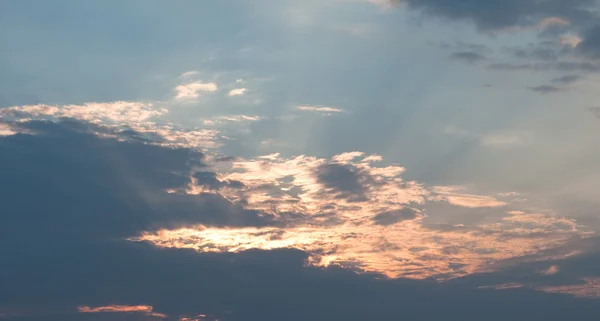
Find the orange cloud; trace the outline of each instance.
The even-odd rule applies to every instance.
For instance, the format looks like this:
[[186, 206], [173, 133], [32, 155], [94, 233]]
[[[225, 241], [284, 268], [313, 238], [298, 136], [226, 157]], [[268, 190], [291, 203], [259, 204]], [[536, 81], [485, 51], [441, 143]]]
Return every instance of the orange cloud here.
[[107, 306], [103, 306], [92, 308], [88, 306], [82, 306], [78, 307], [78, 311], [82, 313], [106, 313], [129, 312], [139, 312], [152, 313], [153, 307], [144, 305], [131, 306], [127, 305], [111, 305]]
[[[349, 152], [328, 159], [305, 156], [282, 158], [278, 153], [249, 160], [237, 159], [217, 173], [217, 179], [242, 182], [239, 188], [223, 188], [211, 193], [217, 193], [248, 208], [271, 214], [280, 222], [281, 227], [251, 228], [216, 228], [200, 226], [142, 234], [130, 240], [149, 242], [159, 247], [190, 248], [200, 252], [238, 252], [254, 249], [270, 250], [287, 248], [302, 250], [309, 254], [308, 264], [321, 267], [336, 265], [362, 271], [379, 273], [391, 278], [401, 277], [446, 279], [476, 273], [493, 271], [501, 267], [495, 263], [526, 256], [531, 256], [562, 245], [572, 237], [586, 235], [585, 229], [572, 220], [554, 216], [523, 211], [511, 211], [503, 216], [489, 219], [477, 225], [466, 224], [441, 229], [425, 224], [427, 217], [424, 210], [429, 202], [446, 202], [457, 207], [476, 208], [500, 207], [508, 204], [493, 197], [463, 193], [464, 187], [440, 186], [429, 188], [417, 182], [406, 181], [401, 178], [405, 168], [395, 165], [377, 167], [373, 160], [382, 161], [379, 155], [366, 156], [360, 152]], [[352, 185], [353, 189], [340, 191], [320, 177], [320, 169], [337, 163], [339, 171], [335, 173], [347, 185]], [[195, 184], [192, 178], [192, 185], [178, 192], [196, 194], [210, 192]], [[444, 213], [426, 213], [439, 216]]]
[[600, 298], [600, 277], [589, 277], [583, 279], [584, 283], [576, 285], [556, 286], [541, 287], [540, 290], [545, 292], [554, 293], [569, 294], [577, 297], [588, 298]]

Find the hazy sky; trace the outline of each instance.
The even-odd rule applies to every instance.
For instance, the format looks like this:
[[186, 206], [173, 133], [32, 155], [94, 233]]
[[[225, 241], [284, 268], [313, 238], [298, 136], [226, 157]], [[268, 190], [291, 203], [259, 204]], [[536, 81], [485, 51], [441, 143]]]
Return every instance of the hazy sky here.
[[594, 0], [100, 0], [0, 1], [0, 310], [0, 320], [74, 321], [401, 320], [527, 321], [597, 320], [600, 307], [600, 112], [600, 3]]

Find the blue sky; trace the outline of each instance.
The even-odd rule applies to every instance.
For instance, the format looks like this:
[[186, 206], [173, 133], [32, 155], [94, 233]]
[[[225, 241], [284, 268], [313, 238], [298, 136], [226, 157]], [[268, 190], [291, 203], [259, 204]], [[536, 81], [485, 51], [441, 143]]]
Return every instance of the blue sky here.
[[599, 307], [600, 258], [598, 254], [600, 166], [600, 118], [600, 27], [596, 0], [520, 0], [356, 0], [104, 1], [23, 1], [0, 2], [0, 194], [5, 196], [0, 214], [0, 231], [5, 237], [0, 251], [7, 260], [0, 267], [0, 320], [332, 320], [460, 318], [464, 320], [593, 320]]

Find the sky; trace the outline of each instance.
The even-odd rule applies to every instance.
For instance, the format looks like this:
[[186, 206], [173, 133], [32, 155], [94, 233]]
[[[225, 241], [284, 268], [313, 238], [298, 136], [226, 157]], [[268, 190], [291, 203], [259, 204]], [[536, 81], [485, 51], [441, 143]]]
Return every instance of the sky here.
[[600, 2], [593, 0], [106, 0], [0, 1], [0, 321], [163, 321], [396, 320], [529, 321], [596, 320], [600, 306], [600, 102]]

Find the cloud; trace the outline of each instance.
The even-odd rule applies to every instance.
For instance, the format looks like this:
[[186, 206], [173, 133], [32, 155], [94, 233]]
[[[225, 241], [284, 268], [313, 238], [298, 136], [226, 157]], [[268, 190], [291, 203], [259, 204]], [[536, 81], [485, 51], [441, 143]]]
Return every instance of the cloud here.
[[404, 220], [412, 220], [418, 217], [417, 216], [418, 212], [413, 209], [409, 208], [405, 208], [400, 210], [391, 212], [379, 213], [373, 217], [373, 221], [378, 225], [382, 225], [386, 226], [395, 224]]
[[[442, 280], [492, 270], [491, 263], [536, 253], [542, 248], [556, 248], [573, 236], [584, 232], [585, 228], [569, 220], [534, 213], [506, 214], [480, 225], [469, 224], [445, 231], [425, 223], [425, 219], [442, 213], [426, 211], [430, 202], [447, 204], [464, 209], [497, 209], [510, 205], [493, 197], [466, 193], [462, 187], [440, 186], [428, 188], [416, 182], [404, 181], [401, 177], [405, 169], [399, 166], [377, 167], [362, 152], [350, 152], [325, 159], [303, 156], [283, 158], [277, 153], [252, 160], [239, 159], [233, 162], [229, 170], [219, 173], [217, 182], [212, 174], [206, 178], [214, 184], [229, 180], [239, 182], [239, 189], [224, 188], [218, 192], [231, 201], [243, 200], [246, 208], [270, 214], [279, 224], [273, 227], [253, 228], [217, 228], [205, 227], [170, 229], [142, 234], [130, 240], [149, 242], [161, 248], [190, 248], [202, 253], [240, 253], [252, 250], [298, 249], [307, 252], [309, 265], [324, 267], [338, 266], [358, 271], [379, 273], [391, 278], [434, 278]], [[412, 248], [424, 248], [420, 252], [408, 251]], [[196, 193], [195, 189], [188, 189], [186, 193]], [[431, 238], [437, 238], [435, 245], [430, 242]]]
[[552, 83], [560, 85], [567, 85], [575, 82], [583, 78], [583, 76], [579, 75], [566, 75], [561, 77], [553, 78], [551, 81]]
[[154, 307], [148, 306], [143, 305], [137, 306], [113, 305], [109, 306], [102, 306], [93, 308], [86, 306], [82, 306], [78, 307], [78, 311], [84, 313], [106, 313], [127, 312], [140, 312], [151, 313]]
[[245, 88], [236, 88], [238, 89], [233, 89], [229, 92], [228, 96], [235, 96], [242, 95], [248, 90]]
[[478, 63], [478, 62], [486, 60], [487, 58], [483, 55], [477, 52], [458, 52], [451, 54], [450, 57], [455, 60], [459, 60], [468, 63]]
[[528, 87], [529, 90], [539, 93], [543, 94], [547, 94], [559, 92], [566, 90], [563, 88], [558, 87], [551, 85], [542, 85], [540, 86], [532, 87]]
[[571, 22], [563, 18], [557, 17], [548, 17], [543, 19], [543, 20], [539, 22], [539, 26], [544, 27], [548, 27], [554, 25], [567, 26], [571, 25]]
[[177, 86], [175, 89], [176, 93], [176, 100], [187, 100], [199, 97], [202, 92], [216, 92], [218, 88], [215, 82], [210, 82], [209, 83], [195, 82], [186, 84]]
[[0, 137], [3, 136], [8, 136], [16, 134], [17, 132], [13, 130], [13, 128], [8, 124], [4, 123], [0, 123]]
[[541, 288], [542, 291], [552, 293], [556, 293], [569, 294], [577, 297], [588, 298], [596, 298], [600, 297], [600, 278], [594, 277], [588, 277], [581, 280], [585, 283], [576, 285], [550, 286], [546, 286]]
[[317, 181], [325, 187], [327, 191], [344, 198], [360, 200], [364, 200], [365, 196], [365, 189], [364, 184], [368, 184], [370, 177], [360, 172], [357, 168], [350, 166], [346, 166], [334, 163], [320, 166], [317, 170]]
[[413, 9], [418, 10], [427, 15], [440, 17], [448, 19], [468, 21], [474, 23], [480, 30], [488, 31], [508, 29], [516, 27], [528, 27], [534, 25], [545, 27], [556, 25], [568, 26], [571, 22], [576, 21], [582, 23], [593, 20], [595, 16], [592, 10], [594, 4], [594, 0], [559, 1], [511, 0], [498, 0], [482, 1], [460, 0], [451, 1], [437, 0], [398, 0], [393, 2], [404, 4]]
[[180, 77], [182, 78], [186, 78], [198, 75], [200, 73], [197, 71], [191, 70], [193, 71], [188, 71], [181, 74]]
[[494, 197], [490, 196], [473, 195], [473, 194], [464, 193], [464, 187], [444, 186], [436, 186], [431, 190], [437, 195], [432, 199], [439, 201], [446, 201], [450, 204], [461, 207], [472, 208], [502, 207], [508, 205], [508, 203], [499, 200]]
[[332, 113], [338, 113], [343, 112], [343, 110], [338, 108], [331, 107], [317, 106], [299, 106], [295, 109], [302, 111], [311, 111], [315, 112]]
[[[210, 156], [191, 149], [158, 146], [97, 136], [93, 125], [66, 119], [60, 122], [23, 121], [14, 125], [31, 132], [0, 137], [0, 192], [3, 196], [3, 213], [0, 217], [0, 231], [7, 242], [0, 243], [0, 253], [12, 258], [0, 266], [0, 309], [11, 311], [10, 321], [48, 316], [48, 320], [110, 320], [151, 319], [178, 320], [206, 314], [222, 320], [257, 319], [276, 320], [303, 320], [309, 310], [311, 319], [319, 319], [331, 312], [350, 320], [401, 315], [435, 318], [437, 314], [412, 307], [422, 302], [413, 296], [416, 287], [441, 310], [450, 298], [439, 291], [443, 286], [428, 281], [392, 280], [354, 272], [371, 272], [390, 277], [446, 279], [491, 270], [490, 263], [554, 248], [582, 232], [582, 227], [570, 220], [527, 212], [515, 213], [478, 225], [446, 230], [426, 226], [422, 208], [435, 193], [419, 183], [402, 180], [403, 166], [381, 166], [381, 156], [352, 152], [325, 159], [305, 156], [283, 158], [276, 154], [257, 159], [221, 158], [217, 166]], [[460, 297], [448, 307], [468, 301], [479, 306], [497, 300], [496, 293], [474, 294], [466, 286], [452, 291], [452, 298]], [[348, 202], [322, 190], [328, 185], [334, 190], [365, 193], [366, 201]], [[526, 316], [554, 316], [508, 298], [504, 304], [515, 305]], [[384, 304], [372, 312], [363, 312], [392, 296], [411, 303], [397, 310], [397, 305]], [[219, 185], [219, 193], [186, 193], [198, 184]], [[312, 293], [319, 287], [318, 295], [281, 296], [281, 287], [294, 289], [294, 293]], [[346, 288], [370, 289], [372, 296], [360, 298]], [[490, 309], [485, 309], [468, 317], [479, 321]], [[532, 296], [553, 300], [553, 294], [528, 294]], [[323, 301], [335, 306], [322, 311]], [[460, 195], [461, 189], [449, 188], [451, 192]]]
[[[218, 131], [213, 129], [183, 128], [161, 120], [168, 114], [168, 110], [149, 103], [118, 101], [105, 103], [87, 103], [80, 105], [34, 105], [16, 106], [0, 109], [0, 115], [6, 119], [27, 120], [38, 120], [59, 121], [63, 119], [72, 119], [92, 124], [96, 135], [121, 139], [131, 139], [142, 140], [148, 143], [164, 146], [197, 148], [199, 149], [220, 147], [222, 138]], [[16, 128], [14, 124], [0, 123], [3, 128]], [[27, 130], [21, 126], [21, 130]]]
[[148, 103], [123, 101], [115, 101], [117, 102], [100, 103], [92, 102], [81, 105], [35, 105], [15, 106], [1, 109], [0, 114], [15, 117], [21, 117], [26, 116], [40, 119], [59, 118], [72, 118], [96, 124], [100, 124], [104, 123], [111, 124], [136, 123], [147, 121], [159, 116], [167, 114], [169, 110], [162, 108], [157, 108]]
[[558, 266], [554, 265], [551, 266], [545, 270], [544, 270], [540, 273], [543, 275], [554, 275], [558, 273], [559, 273], [560, 269]]
[[600, 59], [600, 25], [596, 25], [596, 26], [586, 32], [584, 36], [582, 41], [577, 44], [576, 49], [580, 51], [584, 55], [590, 58], [595, 59]]
[[562, 35], [561, 37], [560, 35], [559, 42], [560, 44], [574, 48], [578, 46], [583, 40], [579, 36], [573, 35]]
[[526, 140], [523, 136], [527, 136], [526, 133], [518, 132], [501, 132], [479, 133], [465, 129], [449, 126], [444, 129], [444, 133], [471, 140], [476, 140], [482, 146], [496, 148], [507, 148], [519, 146], [526, 144]]
[[494, 63], [489, 65], [488, 68], [495, 70], [518, 71], [548, 71], [553, 70], [571, 72], [577, 71], [588, 72], [596, 72], [600, 71], [600, 64], [590, 62], [578, 61], [563, 61], [561, 62], [550, 62], [517, 64], [511, 63]]

